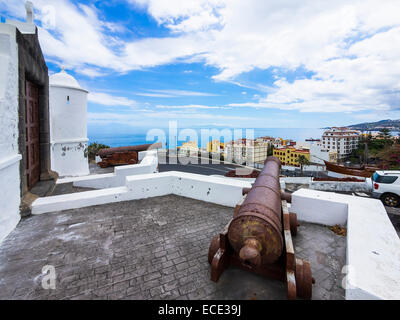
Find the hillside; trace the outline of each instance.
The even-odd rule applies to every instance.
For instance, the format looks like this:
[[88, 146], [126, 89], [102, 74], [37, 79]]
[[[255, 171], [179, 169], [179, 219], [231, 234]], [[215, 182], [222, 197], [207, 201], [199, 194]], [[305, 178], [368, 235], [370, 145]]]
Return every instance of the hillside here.
[[400, 129], [400, 120], [393, 120], [387, 119], [389, 120], [383, 120], [375, 122], [364, 123], [356, 124], [348, 126], [347, 127], [352, 129], [368, 131], [370, 130], [374, 131], [375, 130], [379, 130], [383, 128], [387, 128], [394, 131], [399, 131]]

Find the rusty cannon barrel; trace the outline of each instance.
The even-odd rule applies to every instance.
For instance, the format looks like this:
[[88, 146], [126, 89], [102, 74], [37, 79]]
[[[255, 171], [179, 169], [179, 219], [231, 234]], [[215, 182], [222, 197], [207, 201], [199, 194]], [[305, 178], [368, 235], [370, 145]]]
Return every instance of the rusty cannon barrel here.
[[274, 263], [282, 255], [284, 244], [282, 233], [281, 194], [279, 178], [281, 164], [278, 158], [272, 157], [268, 157], [261, 172], [252, 187], [248, 192], [247, 196], [236, 215], [229, 225], [228, 234], [229, 242], [234, 250], [238, 253], [241, 260], [246, 263], [256, 265], [260, 265]]
[[112, 155], [116, 153], [137, 152], [160, 148], [162, 147], [161, 143], [158, 143], [154, 144], [147, 144], [131, 146], [120, 147], [108, 148], [101, 149], [97, 152], [100, 157], [104, 157]]
[[145, 144], [141, 145], [120, 147], [100, 149], [97, 155], [103, 160], [97, 164], [101, 167], [105, 168], [111, 165], [136, 164], [138, 163], [138, 152], [145, 151], [160, 148], [162, 147], [161, 143], [156, 143], [154, 144]]
[[[287, 192], [281, 191], [281, 199], [287, 201], [289, 203], [291, 203], [292, 199], [292, 195], [291, 194]], [[251, 189], [252, 188], [243, 188], [242, 193], [243, 195], [247, 195]]]

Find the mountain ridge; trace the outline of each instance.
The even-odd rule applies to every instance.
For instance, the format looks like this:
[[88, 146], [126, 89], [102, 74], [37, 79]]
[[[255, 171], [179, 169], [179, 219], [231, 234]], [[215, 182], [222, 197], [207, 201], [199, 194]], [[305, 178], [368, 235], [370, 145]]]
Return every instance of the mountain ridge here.
[[351, 125], [345, 127], [358, 130], [370, 131], [368, 130], [374, 131], [386, 128], [392, 131], [396, 131], [400, 130], [400, 119], [396, 120], [388, 119], [384, 120], [382, 120], [374, 122], [367, 122]]

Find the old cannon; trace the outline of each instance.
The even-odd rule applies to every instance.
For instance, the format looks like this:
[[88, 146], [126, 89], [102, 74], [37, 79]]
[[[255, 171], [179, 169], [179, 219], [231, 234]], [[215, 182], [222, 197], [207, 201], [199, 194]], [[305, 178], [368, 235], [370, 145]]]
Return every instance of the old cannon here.
[[276, 157], [268, 157], [261, 172], [250, 189], [243, 189], [244, 197], [236, 206], [232, 219], [221, 233], [213, 238], [210, 245], [208, 256], [208, 260], [211, 265], [211, 280], [216, 282], [224, 270], [231, 265], [275, 279], [286, 282], [288, 299], [296, 299], [297, 296], [306, 299], [312, 299], [312, 285], [315, 281], [312, 277], [310, 262], [295, 257], [294, 248], [291, 236], [297, 235], [297, 219], [296, 214], [288, 212], [287, 203], [291, 201], [291, 196], [281, 191], [279, 177], [281, 163]]
[[102, 161], [98, 162], [98, 164], [101, 168], [105, 168], [109, 166], [119, 165], [134, 164], [138, 164], [138, 153], [142, 151], [157, 149], [162, 147], [161, 143], [156, 143], [154, 144], [145, 144], [141, 145], [120, 147], [100, 149], [97, 155], [101, 157]]

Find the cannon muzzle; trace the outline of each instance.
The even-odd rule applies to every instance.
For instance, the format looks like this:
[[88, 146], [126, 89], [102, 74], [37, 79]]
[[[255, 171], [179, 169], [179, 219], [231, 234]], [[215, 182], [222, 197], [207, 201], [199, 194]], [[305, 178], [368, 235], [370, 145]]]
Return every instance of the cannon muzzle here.
[[260, 253], [262, 248], [261, 244], [257, 239], [253, 238], [250, 238], [246, 240], [244, 245], [241, 249], [239, 253], [239, 256], [241, 260], [248, 264], [255, 265], [261, 265], [261, 255]]

